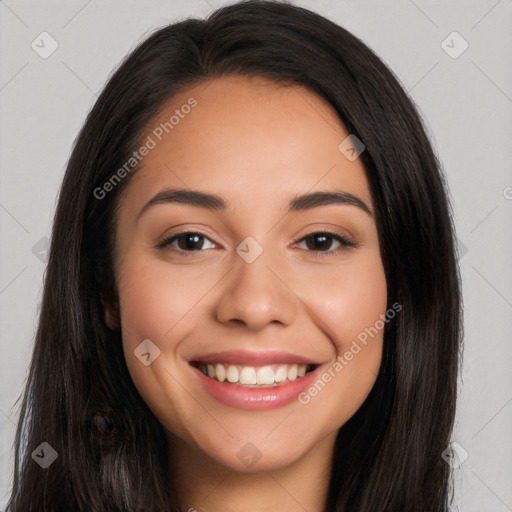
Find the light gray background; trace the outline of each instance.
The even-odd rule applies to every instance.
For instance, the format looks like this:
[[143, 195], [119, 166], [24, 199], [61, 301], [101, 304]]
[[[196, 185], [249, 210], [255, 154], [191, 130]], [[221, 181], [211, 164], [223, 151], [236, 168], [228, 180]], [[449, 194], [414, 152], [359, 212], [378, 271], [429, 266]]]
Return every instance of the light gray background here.
[[[461, 265], [465, 306], [465, 355], [455, 440], [470, 454], [467, 460], [455, 472], [461, 512], [512, 512], [512, 345], [509, 340], [512, 326], [512, 115], [512, 0], [452, 1], [401, 0], [373, 1], [304, 0], [296, 3], [327, 16], [360, 37], [393, 69], [421, 112], [447, 174], [462, 254]], [[1, 145], [0, 233], [1, 237], [0, 304], [2, 340], [0, 346], [1, 385], [0, 400], [0, 507], [6, 504], [13, 461], [12, 445], [18, 409], [13, 406], [21, 391], [27, 375], [40, 300], [44, 267], [44, 238], [49, 236], [56, 198], [73, 141], [111, 71], [131, 49], [153, 29], [188, 15], [202, 16], [227, 2], [218, 0], [147, 1], [0, 1], [1, 39], [0, 81]], [[47, 60], [40, 57], [30, 45], [45, 30], [58, 42], [58, 48]], [[440, 45], [455, 30], [470, 44], [467, 50], [455, 60]], [[456, 52], [461, 43], [447, 39]]]

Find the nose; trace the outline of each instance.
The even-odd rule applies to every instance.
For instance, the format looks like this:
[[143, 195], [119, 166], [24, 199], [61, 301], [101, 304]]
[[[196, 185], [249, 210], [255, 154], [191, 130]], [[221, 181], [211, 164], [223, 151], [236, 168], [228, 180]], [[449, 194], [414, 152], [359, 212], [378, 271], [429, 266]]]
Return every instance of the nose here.
[[217, 320], [222, 323], [243, 325], [251, 331], [259, 331], [269, 324], [291, 325], [294, 321], [298, 310], [298, 298], [289, 286], [268, 260], [266, 250], [255, 260], [249, 263], [237, 255], [233, 268], [222, 284], [223, 288], [217, 303], [216, 312]]

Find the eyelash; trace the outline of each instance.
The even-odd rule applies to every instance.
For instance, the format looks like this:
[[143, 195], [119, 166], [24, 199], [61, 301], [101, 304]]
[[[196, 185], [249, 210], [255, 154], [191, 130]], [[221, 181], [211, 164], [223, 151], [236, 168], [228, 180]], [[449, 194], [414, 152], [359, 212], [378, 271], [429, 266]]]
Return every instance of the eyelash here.
[[[307, 251], [314, 253], [315, 257], [321, 257], [319, 258], [336, 255], [348, 248], [354, 248], [358, 246], [353, 240], [330, 231], [316, 231], [318, 232], [313, 232], [301, 238], [294, 241], [293, 243], [296, 244], [316, 235], [327, 235], [328, 238], [332, 238], [340, 243], [342, 245], [338, 249], [325, 251]], [[197, 235], [209, 239], [209, 237], [202, 233], [193, 231], [182, 231], [184, 232], [177, 233], [165, 238], [154, 247], [158, 249], [163, 249], [169, 246], [182, 235]], [[196, 251], [197, 250], [187, 251], [181, 249], [171, 248], [175, 252], [180, 252], [189, 256], [191, 255], [186, 253], [203, 252], [202, 250]]]

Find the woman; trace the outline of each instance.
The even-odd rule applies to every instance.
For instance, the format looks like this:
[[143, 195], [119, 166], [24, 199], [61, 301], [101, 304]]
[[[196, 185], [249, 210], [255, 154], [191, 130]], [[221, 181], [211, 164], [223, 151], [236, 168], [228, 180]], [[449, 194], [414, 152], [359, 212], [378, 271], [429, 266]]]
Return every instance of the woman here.
[[9, 510], [177, 511], [181, 510], [448, 511], [450, 474], [441, 454], [449, 444], [454, 420], [461, 334], [461, 298], [452, 219], [442, 173], [417, 112], [391, 72], [369, 48], [344, 29], [311, 11], [282, 3], [251, 1], [220, 8], [206, 20], [190, 19], [161, 28], [131, 53], [111, 78], [88, 117], [69, 160], [56, 211], [39, 325], [17, 432], [14, 483]]

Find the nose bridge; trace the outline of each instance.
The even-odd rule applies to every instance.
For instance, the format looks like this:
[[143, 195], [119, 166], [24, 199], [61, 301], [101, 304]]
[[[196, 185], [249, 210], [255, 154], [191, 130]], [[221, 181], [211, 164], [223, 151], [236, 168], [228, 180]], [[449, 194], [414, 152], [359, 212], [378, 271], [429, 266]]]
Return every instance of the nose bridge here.
[[278, 276], [278, 272], [273, 268], [272, 251], [263, 247], [252, 237], [248, 237], [237, 247], [232, 271], [219, 299], [217, 307], [217, 319], [221, 322], [243, 323], [249, 328], [255, 330], [262, 329], [265, 325], [276, 322], [286, 325], [292, 323], [296, 312], [296, 299], [293, 294]]

